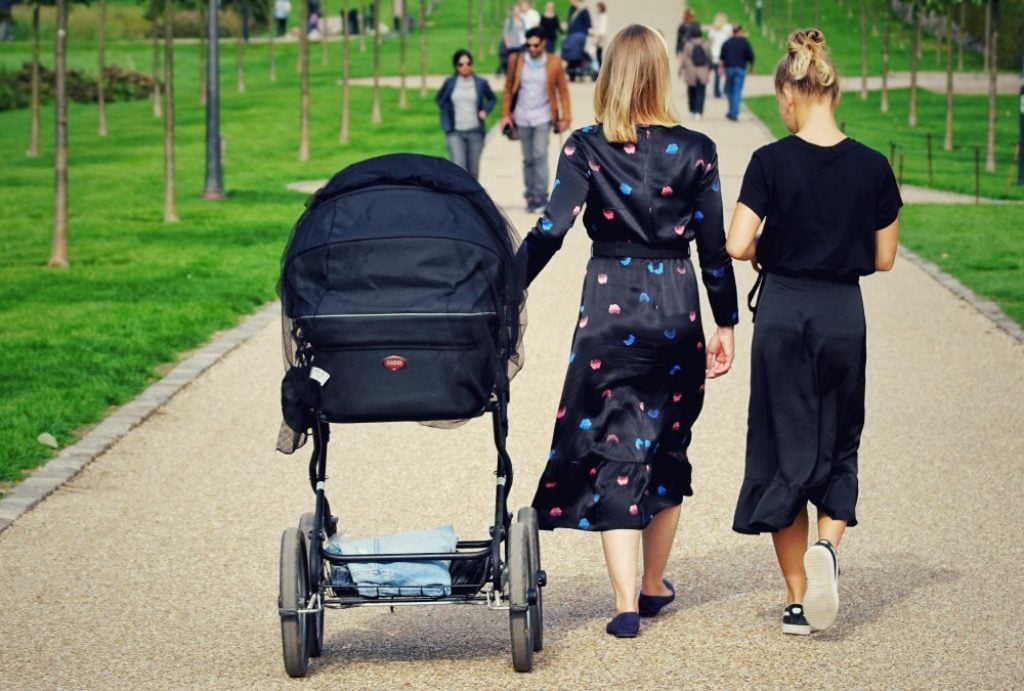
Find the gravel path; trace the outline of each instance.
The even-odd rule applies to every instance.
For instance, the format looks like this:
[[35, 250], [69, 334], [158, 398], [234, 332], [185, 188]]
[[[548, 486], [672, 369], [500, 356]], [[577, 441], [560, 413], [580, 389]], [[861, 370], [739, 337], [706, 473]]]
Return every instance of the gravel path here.
[[[686, 502], [670, 573], [679, 591], [678, 602], [632, 641], [609, 638], [602, 631], [612, 605], [597, 536], [572, 531], [541, 535], [549, 585], [545, 593], [546, 645], [531, 675], [517, 675], [511, 670], [507, 617], [483, 608], [441, 607], [331, 611], [326, 618], [326, 650], [304, 681], [290, 681], [283, 672], [276, 607], [279, 534], [312, 507], [304, 453], [286, 458], [273, 450], [278, 422], [278, 383], [282, 373], [279, 328], [271, 312], [250, 323], [253, 334], [207, 369], [128, 433], [116, 432], [108, 449], [77, 476], [0, 533], [0, 686], [10, 689], [211, 688], [660, 688], [688, 686], [726, 688], [1012, 688], [1024, 686], [1024, 595], [1018, 584], [1024, 536], [996, 521], [1019, 512], [1024, 491], [1024, 346], [912, 262], [899, 261], [893, 272], [863, 281], [869, 324], [868, 419], [862, 447], [861, 523], [844, 541], [841, 615], [833, 630], [807, 638], [784, 637], [779, 630], [783, 591], [768, 538], [734, 535], [728, 528], [742, 472], [750, 325], [738, 327], [738, 364], [727, 378], [711, 383], [692, 449], [696, 496]], [[462, 537], [483, 536], [491, 514], [494, 452], [487, 419], [453, 432], [409, 424], [333, 427], [328, 492], [349, 533], [364, 535], [453, 523]], [[511, 506], [527, 504], [546, 455], [589, 243], [578, 227], [531, 290], [526, 368], [513, 383], [510, 450], [518, 471]], [[724, 120], [724, 102], [709, 100], [708, 117], [697, 125], [719, 143], [724, 197], [731, 205], [751, 151], [768, 140], [767, 130], [745, 114], [740, 125]], [[522, 211], [518, 145], [494, 136], [484, 150], [483, 183], [524, 232], [532, 220]], [[630, 14], [675, 35], [676, 3], [634, 0]], [[590, 84], [572, 86], [577, 126], [590, 119]], [[742, 291], [753, 279], [744, 265], [737, 270]]]

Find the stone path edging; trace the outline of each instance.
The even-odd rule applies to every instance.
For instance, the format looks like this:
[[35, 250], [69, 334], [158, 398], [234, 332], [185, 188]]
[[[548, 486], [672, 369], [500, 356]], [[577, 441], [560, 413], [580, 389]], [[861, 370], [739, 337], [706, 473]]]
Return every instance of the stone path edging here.
[[0, 501], [0, 533], [18, 518], [76, 475], [86, 466], [170, 400], [176, 394], [215, 363], [280, 315], [279, 303], [275, 300], [247, 318], [240, 324], [205, 344], [173, 368], [167, 375], [147, 388], [135, 398], [104, 419], [77, 442], [61, 451], [58, 456], [36, 470], [31, 476], [14, 486]]

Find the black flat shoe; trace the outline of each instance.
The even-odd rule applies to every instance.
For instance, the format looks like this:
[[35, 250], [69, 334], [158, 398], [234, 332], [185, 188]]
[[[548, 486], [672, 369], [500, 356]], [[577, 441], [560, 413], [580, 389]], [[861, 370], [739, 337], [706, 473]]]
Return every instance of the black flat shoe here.
[[673, 584], [666, 579], [662, 582], [672, 593], [666, 596], [651, 596], [640, 593], [638, 601], [639, 616], [643, 617], [652, 617], [656, 615], [666, 606], [675, 600], [675, 592]]
[[636, 612], [625, 612], [617, 615], [606, 625], [606, 632], [617, 637], [624, 638], [636, 637], [639, 633], [640, 623], [640, 615]]

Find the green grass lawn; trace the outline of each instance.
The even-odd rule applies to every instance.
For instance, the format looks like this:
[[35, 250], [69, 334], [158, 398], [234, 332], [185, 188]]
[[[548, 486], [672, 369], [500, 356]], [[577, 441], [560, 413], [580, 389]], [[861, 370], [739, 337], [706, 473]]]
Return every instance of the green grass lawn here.
[[[53, 454], [36, 437], [49, 431], [63, 447], [74, 442], [81, 430], [138, 393], [180, 355], [273, 298], [281, 252], [305, 199], [284, 187], [291, 181], [327, 178], [350, 163], [383, 153], [401, 151], [445, 155], [432, 91], [423, 99], [411, 78], [408, 110], [399, 110], [397, 89], [382, 90], [384, 124], [370, 125], [371, 89], [353, 89], [350, 144], [338, 144], [340, 109], [340, 43], [331, 44], [331, 65], [321, 65], [319, 45], [311, 46], [311, 160], [298, 162], [298, 82], [295, 44], [278, 44], [278, 80], [269, 82], [266, 45], [250, 45], [246, 53], [246, 93], [235, 89], [233, 44], [222, 45], [222, 135], [225, 141], [224, 182], [228, 199], [213, 203], [199, 198], [204, 184], [204, 110], [198, 103], [198, 61], [196, 45], [176, 45], [176, 174], [178, 223], [163, 223], [163, 122], [153, 117], [150, 101], [108, 104], [108, 138], [96, 137], [96, 106], [72, 104], [69, 109], [69, 270], [47, 269], [53, 222], [53, 108], [43, 107], [40, 157], [28, 159], [29, 111], [0, 112], [0, 155], [4, 163], [0, 193], [3, 220], [0, 224], [0, 373], [0, 483], [14, 482]], [[446, 19], [439, 8], [434, 21], [448, 21], [430, 34], [433, 73], [450, 72], [450, 54], [466, 40], [456, 12]], [[148, 71], [150, 55], [146, 42], [113, 42], [107, 59]], [[71, 47], [71, 65], [95, 66], [94, 47], [82, 42]], [[24, 43], [1, 46], [0, 61], [18, 63], [26, 49]], [[361, 54], [353, 44], [354, 74], [369, 75], [370, 51]], [[397, 73], [397, 41], [387, 42], [384, 68]], [[410, 44], [410, 64], [418, 65], [418, 43]]]
[[[945, 126], [945, 95], [918, 90], [918, 126], [914, 130], [907, 127], [909, 89], [899, 89], [890, 92], [890, 113], [882, 114], [879, 110], [879, 92], [870, 92], [867, 101], [861, 101], [856, 93], [844, 93], [836, 112], [836, 118], [848, 135], [889, 156], [897, 145], [893, 168], [899, 176], [899, 156], [903, 157], [902, 182], [973, 195], [975, 191], [975, 146], [980, 149], [980, 194], [986, 197], [1024, 200], [1024, 188], [1017, 185], [1017, 166], [1014, 156], [1019, 133], [1018, 98], [1014, 96], [1001, 96], [997, 99], [996, 172], [985, 172], [987, 95], [959, 95], [954, 98], [954, 149], [948, 153], [942, 149]], [[744, 103], [780, 137], [788, 134], [778, 116], [775, 97], [746, 98]], [[930, 131], [932, 142], [932, 177], [929, 179], [927, 138]]]
[[912, 205], [904, 207], [901, 215], [900, 240], [906, 247], [935, 264], [975, 292], [996, 302], [1006, 314], [1020, 324], [1024, 324], [1024, 244], [1024, 205]]
[[[743, 24], [755, 51], [757, 73], [771, 73], [784, 51], [784, 42], [790, 31], [814, 25], [814, 2], [810, 0], [764, 0], [764, 18], [769, 19], [769, 12], [778, 12], [777, 17], [765, 26], [776, 26], [774, 41], [755, 25], [754, 19], [744, 7], [742, 0], [691, 0], [690, 5], [695, 11], [699, 22], [707, 25], [711, 23], [716, 12], [725, 12], [731, 22], [739, 22]], [[851, 12], [851, 7], [860, 5], [854, 0], [820, 0], [820, 27], [823, 31], [840, 74], [851, 76], [860, 74], [860, 11]], [[896, 71], [909, 71], [912, 34], [911, 28], [893, 18], [890, 23], [890, 69]], [[868, 62], [869, 74], [879, 75], [882, 69], [882, 15], [878, 3], [869, 3], [873, 11], [869, 12]], [[945, 70], [944, 55], [941, 62], [935, 60], [935, 39], [924, 33], [922, 40], [922, 58], [920, 64], [922, 70]], [[964, 70], [979, 70], [983, 67], [981, 54], [964, 52]], [[954, 45], [954, 63], [957, 59], [957, 49]]]

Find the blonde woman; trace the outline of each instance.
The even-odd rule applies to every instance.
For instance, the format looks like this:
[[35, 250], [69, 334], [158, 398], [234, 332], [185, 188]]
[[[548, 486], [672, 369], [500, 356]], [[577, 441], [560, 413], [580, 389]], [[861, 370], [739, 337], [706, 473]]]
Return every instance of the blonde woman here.
[[[614, 595], [615, 617], [605, 626], [608, 634], [627, 638], [639, 634], [641, 616], [655, 616], [676, 597], [673, 584], [664, 577], [684, 497], [691, 495], [691, 467], [687, 457], [692, 427], [702, 408], [705, 381], [728, 373], [733, 359], [733, 326], [738, 319], [735, 281], [725, 242], [716, 147], [708, 137], [680, 126], [673, 110], [668, 48], [660, 34], [647, 26], [631, 25], [612, 38], [593, 95], [597, 124], [574, 131], [563, 146], [548, 208], [523, 243], [529, 280], [536, 279], [579, 216], [593, 243], [567, 373], [555, 420], [552, 448], [533, 501], [543, 529], [568, 528], [599, 532]], [[717, 327], [708, 341], [703, 332], [696, 271], [689, 257], [694, 239], [700, 255], [701, 274]], [[637, 590], [638, 560], [643, 545], [642, 586]]]
[[[856, 526], [858, 450], [864, 419], [865, 373], [865, 323], [859, 277], [892, 268], [897, 248], [900, 193], [886, 157], [845, 136], [832, 116], [839, 99], [838, 79], [820, 30], [793, 32], [774, 76], [780, 117], [793, 135], [756, 150], [746, 171], [726, 244], [732, 258], [754, 261], [761, 271], [756, 289], [760, 290], [753, 335], [745, 476], [734, 516], [734, 530], [744, 533], [770, 532], [787, 589], [782, 632], [803, 635], [832, 626], [838, 613], [839, 544], [847, 526]], [[808, 549], [808, 501], [817, 508], [817, 541]]]
[[732, 26], [728, 21], [727, 15], [722, 12], [717, 12], [714, 17], [712, 24], [707, 33], [711, 46], [711, 55], [713, 76], [713, 92], [715, 98], [722, 98], [721, 79], [719, 67], [722, 44], [732, 36]]

